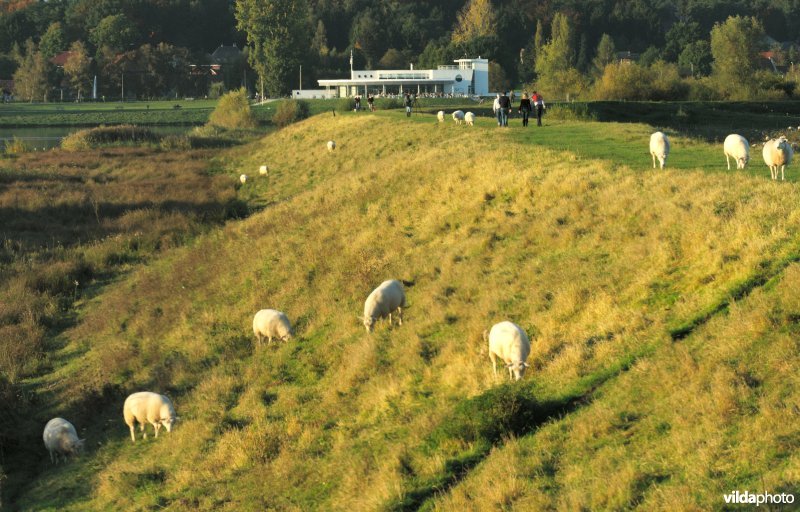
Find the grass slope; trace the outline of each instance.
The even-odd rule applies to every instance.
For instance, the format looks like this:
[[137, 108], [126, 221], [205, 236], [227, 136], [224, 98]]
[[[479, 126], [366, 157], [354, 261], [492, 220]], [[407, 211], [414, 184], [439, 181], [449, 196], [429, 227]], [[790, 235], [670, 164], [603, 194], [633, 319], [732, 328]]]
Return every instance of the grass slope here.
[[[17, 495], [17, 508], [43, 510], [170, 509], [240, 510], [587, 509], [675, 509], [723, 509], [722, 491], [797, 488], [796, 428], [790, 420], [797, 405], [795, 333], [799, 317], [791, 292], [799, 275], [799, 188], [738, 172], [718, 172], [719, 148], [675, 137], [673, 169], [663, 172], [649, 169], [646, 126], [564, 122], [536, 131], [499, 130], [483, 119], [474, 130], [391, 114], [322, 116], [291, 126], [230, 154], [241, 162], [237, 173], [269, 164], [270, 176], [250, 180], [239, 197], [260, 204], [262, 212], [204, 235], [137, 271], [84, 305], [76, 326], [65, 333], [66, 351], [82, 356], [39, 383], [55, 390], [62, 411], [87, 432], [90, 454], [61, 468], [42, 463], [40, 476]], [[170, 436], [131, 444], [120, 413], [125, 394], [144, 388], [172, 395], [183, 421]], [[533, 340], [530, 376], [514, 385], [493, 377], [481, 332], [503, 318], [522, 324]], [[406, 281], [410, 306], [403, 327], [380, 326], [368, 337], [356, 318], [370, 289], [390, 276]], [[262, 306], [283, 309], [295, 323], [298, 337], [289, 343], [252, 349], [251, 315]], [[338, 142], [334, 154], [323, 149], [330, 138]]]

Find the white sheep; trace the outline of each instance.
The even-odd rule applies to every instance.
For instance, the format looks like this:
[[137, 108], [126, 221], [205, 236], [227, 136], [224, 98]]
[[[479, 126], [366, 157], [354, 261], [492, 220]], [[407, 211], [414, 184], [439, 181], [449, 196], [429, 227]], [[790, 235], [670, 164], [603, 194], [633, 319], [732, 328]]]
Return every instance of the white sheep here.
[[49, 453], [52, 463], [57, 463], [59, 455], [66, 461], [68, 455], [74, 456], [79, 454], [83, 450], [85, 439], [79, 439], [75, 428], [70, 422], [62, 418], [58, 417], [52, 419], [46, 424], [43, 434], [43, 439], [45, 446]]
[[653, 162], [653, 168], [656, 168], [656, 159], [658, 159], [662, 170], [665, 168], [668, 155], [669, 155], [670, 147], [669, 141], [666, 135], [662, 132], [659, 131], [652, 134], [650, 140], [650, 152]]
[[452, 113], [452, 117], [456, 124], [459, 125], [464, 121], [464, 112], [460, 110], [457, 110]]
[[268, 174], [268, 167], [265, 165], [261, 165], [259, 169], [259, 174], [262, 176], [264, 176]]
[[242, 184], [244, 184], [247, 182], [248, 176], [245, 174], [241, 174], [243, 175], [240, 175], [239, 179]]
[[744, 169], [749, 161], [749, 143], [743, 136], [736, 134], [730, 134], [725, 138], [723, 147], [728, 170], [731, 169], [729, 158], [733, 158], [737, 165], [737, 169]]
[[763, 157], [766, 164], [770, 168], [772, 179], [777, 180], [778, 167], [781, 173], [781, 180], [785, 180], [784, 173], [785, 166], [790, 165], [793, 155], [793, 150], [785, 135], [768, 141], [764, 144], [763, 153]]
[[162, 425], [170, 433], [174, 423], [178, 420], [172, 403], [168, 397], [152, 392], [138, 392], [132, 394], [125, 399], [123, 413], [125, 422], [129, 426], [132, 440], [135, 443], [135, 423], [139, 422], [144, 439], [148, 438], [145, 429], [146, 423], [153, 424], [156, 439]]
[[515, 380], [520, 380], [529, 366], [526, 361], [530, 353], [530, 341], [525, 332], [517, 325], [509, 321], [504, 321], [494, 325], [491, 330], [484, 332], [484, 340], [488, 341], [490, 358], [492, 362], [495, 376], [497, 376], [496, 359], [500, 358], [508, 369], [510, 377]]
[[331, 152], [336, 148], [336, 144], [335, 141], [331, 140], [330, 139], [327, 143], [327, 149], [330, 153]]
[[398, 325], [402, 325], [402, 308], [407, 307], [406, 299], [402, 284], [396, 280], [387, 280], [382, 283], [374, 290], [370, 293], [365, 302], [362, 320], [367, 332], [372, 332], [376, 319], [388, 317], [390, 326], [392, 323], [392, 315], [395, 311], [398, 321]]
[[475, 116], [475, 114], [471, 112], [467, 112], [464, 117], [465, 123], [469, 126], [474, 126]]
[[272, 309], [262, 309], [256, 313], [253, 319], [253, 330], [259, 346], [262, 344], [264, 338], [266, 337], [269, 345], [274, 337], [284, 341], [292, 338], [293, 334], [292, 328], [287, 316], [282, 312]]
[[445, 112], [443, 111], [438, 111], [437, 116], [438, 122], [444, 122], [445, 118]]

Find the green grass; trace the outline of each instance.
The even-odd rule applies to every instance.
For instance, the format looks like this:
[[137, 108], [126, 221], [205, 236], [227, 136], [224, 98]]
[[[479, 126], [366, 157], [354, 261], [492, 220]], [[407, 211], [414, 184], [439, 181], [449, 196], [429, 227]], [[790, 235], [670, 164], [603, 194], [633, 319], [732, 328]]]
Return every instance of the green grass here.
[[[720, 147], [675, 132], [668, 170], [653, 170], [646, 146], [652, 127], [640, 124], [546, 120], [546, 127], [499, 129], [483, 117], [474, 128], [437, 123], [432, 116], [383, 112], [322, 115], [288, 126], [250, 144], [227, 150], [205, 168], [205, 176], [233, 182], [243, 171], [252, 178], [235, 190], [253, 215], [195, 232], [135, 264], [76, 304], [74, 321], [48, 332], [45, 343], [59, 342], [46, 364], [19, 380], [19, 389], [45, 393], [19, 431], [21, 449], [3, 464], [10, 476], [23, 467], [29, 484], [12, 477], [4, 490], [20, 509], [98, 510], [154, 508], [220, 510], [723, 510], [723, 491], [797, 489], [796, 379], [799, 303], [796, 299], [800, 188], [794, 183], [774, 183], [758, 168], [756, 153], [747, 172], [725, 171]], [[126, 394], [143, 388], [172, 395], [182, 420], [173, 433], [155, 441], [130, 443], [119, 409]], [[529, 372], [520, 384], [494, 377], [481, 332], [504, 318], [524, 326], [533, 341]], [[51, 469], [38, 447], [36, 422], [58, 412], [86, 430], [91, 448], [83, 459]], [[402, 327], [381, 324], [368, 336], [357, 319], [368, 291], [389, 276], [406, 281], [410, 305]], [[262, 306], [283, 309], [296, 326], [296, 339], [255, 350], [250, 327], [253, 313]], [[25, 171], [43, 173], [53, 164], [26, 154]], [[128, 173], [101, 168], [90, 176], [111, 184]], [[191, 198], [206, 187], [189, 176], [180, 186]], [[134, 165], [153, 164], [154, 155], [144, 151]], [[42, 216], [48, 209], [33, 204], [25, 209]], [[157, 155], [179, 163], [183, 152]], [[338, 143], [333, 153], [324, 148], [330, 138]]]

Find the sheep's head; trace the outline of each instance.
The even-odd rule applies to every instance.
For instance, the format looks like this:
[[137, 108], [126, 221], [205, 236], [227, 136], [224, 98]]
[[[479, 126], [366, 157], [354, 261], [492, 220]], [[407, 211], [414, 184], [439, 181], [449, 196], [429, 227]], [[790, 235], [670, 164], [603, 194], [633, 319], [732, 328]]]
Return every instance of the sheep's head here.
[[71, 439], [66, 442], [65, 451], [69, 454], [75, 456], [79, 455], [84, 450], [85, 439]]
[[162, 419], [161, 422], [162, 426], [164, 426], [167, 431], [167, 432], [171, 432], [172, 429], [174, 424], [177, 420], [177, 417], [171, 415], [166, 418]]
[[365, 327], [368, 333], [372, 333], [375, 322], [375, 318], [371, 316], [366, 316], [361, 320], [363, 320], [363, 324]]
[[741, 157], [737, 159], [737, 168], [742, 169], [744, 169], [749, 161], [749, 155], [745, 155], [744, 157]]
[[512, 363], [506, 365], [511, 371], [513, 375], [515, 381], [521, 380], [529, 366], [526, 362], [520, 361]]

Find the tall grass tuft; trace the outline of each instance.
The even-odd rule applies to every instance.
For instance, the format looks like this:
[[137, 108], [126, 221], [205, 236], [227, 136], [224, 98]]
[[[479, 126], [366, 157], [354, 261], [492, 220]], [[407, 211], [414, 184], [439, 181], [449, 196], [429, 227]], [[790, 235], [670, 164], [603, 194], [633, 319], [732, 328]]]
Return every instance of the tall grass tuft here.
[[272, 118], [273, 122], [279, 127], [284, 127], [308, 117], [309, 111], [309, 106], [307, 102], [300, 100], [288, 100], [279, 102], [275, 112]]
[[222, 96], [217, 106], [210, 116], [208, 124], [217, 127], [229, 129], [243, 129], [254, 128], [257, 124], [256, 119], [250, 107], [246, 89], [242, 88], [235, 91], [232, 91]]
[[61, 147], [68, 151], [78, 151], [110, 146], [134, 145], [156, 143], [160, 142], [160, 137], [147, 128], [131, 125], [120, 125], [118, 126], [104, 126], [83, 130], [70, 134], [62, 140]]
[[5, 154], [9, 156], [15, 156], [30, 151], [30, 146], [23, 140], [19, 138], [15, 137], [10, 142], [6, 143], [5, 148]]

